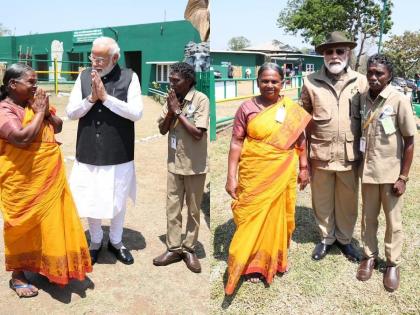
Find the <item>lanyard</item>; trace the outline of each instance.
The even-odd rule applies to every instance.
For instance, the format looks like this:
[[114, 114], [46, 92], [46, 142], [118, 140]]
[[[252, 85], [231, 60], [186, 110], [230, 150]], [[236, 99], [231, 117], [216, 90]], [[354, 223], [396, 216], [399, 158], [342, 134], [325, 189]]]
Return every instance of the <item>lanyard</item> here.
[[[384, 97], [381, 102], [377, 105], [374, 111], [372, 112], [370, 108], [366, 114], [366, 102], [363, 106], [363, 119], [364, 121], [363, 126], [363, 130], [367, 128], [368, 126], [373, 120], [377, 115], [379, 111], [382, 107], [386, 99]], [[369, 117], [366, 121], [366, 118], [369, 114]]]

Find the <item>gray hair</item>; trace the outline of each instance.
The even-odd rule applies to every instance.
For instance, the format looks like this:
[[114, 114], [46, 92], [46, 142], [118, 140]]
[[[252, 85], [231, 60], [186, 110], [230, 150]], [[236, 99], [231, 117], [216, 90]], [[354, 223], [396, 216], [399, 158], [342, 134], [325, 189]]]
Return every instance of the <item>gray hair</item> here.
[[100, 45], [109, 47], [110, 52], [110, 56], [118, 55], [118, 60], [120, 57], [120, 48], [116, 41], [112, 38], [103, 36], [97, 38], [93, 41], [92, 46]]
[[11, 65], [10, 65], [5, 72], [3, 78], [3, 84], [0, 88], [0, 100], [1, 100], [5, 99], [8, 95], [9, 91], [8, 92], [10, 80], [17, 80], [23, 78], [27, 73], [35, 71], [31, 68], [31, 67], [25, 64], [21, 63], [16, 63]]
[[262, 74], [265, 70], [273, 70], [277, 72], [282, 80], [284, 79], [284, 75], [283, 71], [280, 66], [276, 63], [269, 62], [265, 62], [259, 69], [257, 75], [258, 80]]

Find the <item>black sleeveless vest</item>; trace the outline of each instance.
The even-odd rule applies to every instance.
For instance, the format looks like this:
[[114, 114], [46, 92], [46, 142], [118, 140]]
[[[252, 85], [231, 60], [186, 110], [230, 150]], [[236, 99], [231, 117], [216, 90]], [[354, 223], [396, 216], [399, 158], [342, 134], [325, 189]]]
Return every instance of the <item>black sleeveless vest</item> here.
[[[76, 153], [77, 160], [82, 163], [100, 166], [103, 165], [114, 165], [123, 163], [134, 160], [134, 122], [118, 115], [109, 110], [99, 99], [92, 107], [87, 114], [79, 119], [77, 134]], [[110, 73], [102, 78], [102, 81], [108, 94], [126, 102], [128, 90], [132, 77], [132, 69], [121, 69], [117, 64]], [[91, 68], [87, 68], [81, 72], [81, 86], [83, 99], [91, 94]]]

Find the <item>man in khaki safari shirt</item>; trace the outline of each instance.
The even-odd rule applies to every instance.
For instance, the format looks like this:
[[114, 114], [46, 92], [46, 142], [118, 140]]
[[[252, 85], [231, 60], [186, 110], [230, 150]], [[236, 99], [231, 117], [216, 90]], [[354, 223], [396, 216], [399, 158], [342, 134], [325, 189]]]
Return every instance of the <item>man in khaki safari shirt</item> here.
[[[153, 260], [154, 265], [163, 266], [183, 260], [192, 272], [201, 272], [201, 266], [194, 250], [198, 236], [200, 220], [200, 208], [205, 182], [206, 174], [208, 170], [207, 133], [209, 118], [209, 98], [194, 88], [196, 82], [194, 69], [191, 65], [181, 62], [172, 65], [170, 69], [170, 90], [168, 94], [167, 103], [163, 108], [158, 123], [161, 134], [168, 133], [168, 164], [167, 187], [167, 232], [166, 239], [167, 251]], [[182, 230], [182, 217], [181, 212], [185, 197], [188, 210], [188, 217], [186, 227], [186, 235], [183, 241], [181, 236]]]
[[356, 46], [355, 42], [349, 41], [341, 32], [332, 32], [327, 37], [325, 42], [316, 47], [316, 53], [324, 55], [324, 63], [321, 70], [308, 76], [304, 83], [301, 98], [302, 106], [311, 114], [313, 118], [307, 129], [309, 160], [311, 168], [311, 180], [312, 202], [317, 224], [321, 235], [321, 241], [316, 245], [312, 255], [313, 260], [323, 259], [335, 243], [345, 256], [352, 261], [359, 261], [359, 255], [357, 251], [351, 244], [352, 236], [357, 217], [358, 201], [358, 174], [357, 170], [360, 158], [359, 146], [360, 130], [360, 94], [367, 89], [367, 82], [365, 77], [351, 69], [348, 65], [351, 50]]
[[396, 90], [390, 83], [393, 76], [393, 65], [384, 55], [374, 55], [369, 58], [367, 64], [367, 77], [370, 87], [368, 93], [363, 94], [361, 98], [362, 128], [362, 135], [360, 148], [363, 153], [363, 160], [361, 169], [362, 189], [362, 238], [364, 257], [359, 266], [356, 276], [359, 281], [366, 281], [370, 279], [378, 257], [378, 242], [377, 238], [378, 224], [378, 217], [382, 206], [385, 216], [386, 225], [384, 242], [385, 246], [386, 268], [383, 278], [383, 285], [387, 291], [394, 291], [399, 287], [401, 254], [403, 240], [401, 215], [403, 204], [403, 195], [406, 189], [410, 167], [413, 159], [414, 143], [414, 136], [416, 132], [416, 126], [410, 102], [404, 95]]

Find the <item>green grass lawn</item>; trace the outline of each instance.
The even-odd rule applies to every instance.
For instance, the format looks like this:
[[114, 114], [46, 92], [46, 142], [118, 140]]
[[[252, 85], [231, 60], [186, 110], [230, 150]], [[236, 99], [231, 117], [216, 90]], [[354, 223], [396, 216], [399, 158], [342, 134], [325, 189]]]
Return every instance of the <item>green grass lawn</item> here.
[[[403, 219], [405, 240], [403, 250], [403, 263], [401, 267], [401, 280], [400, 289], [393, 293], [389, 293], [383, 288], [381, 271], [385, 265], [381, 263], [379, 270], [375, 270], [371, 279], [366, 282], [360, 282], [355, 277], [358, 265], [347, 261], [335, 247], [324, 260], [317, 262], [311, 261], [311, 252], [319, 238], [311, 205], [311, 195], [309, 186], [304, 192], [298, 192], [296, 215], [296, 227], [289, 255], [291, 271], [282, 277], [276, 277], [270, 287], [266, 287], [262, 284], [240, 283], [239, 288], [232, 297], [225, 298], [223, 289], [226, 278], [226, 272], [228, 249], [235, 228], [230, 208], [230, 198], [224, 190], [227, 166], [227, 158], [231, 129], [218, 133], [218, 141], [211, 143], [211, 226], [213, 237], [213, 248], [210, 279], [211, 285], [211, 314], [225, 313], [230, 314], [420, 314], [420, 255], [419, 251], [420, 239], [419, 229], [420, 221], [419, 207], [420, 189], [420, 154], [417, 148], [410, 174], [410, 179], [405, 197], [405, 206], [403, 212]], [[381, 213], [378, 237], [380, 244], [380, 257], [384, 259], [384, 217]], [[360, 214], [354, 234], [354, 243], [360, 250]], [[420, 137], [418, 134], [416, 139], [419, 144]]]

